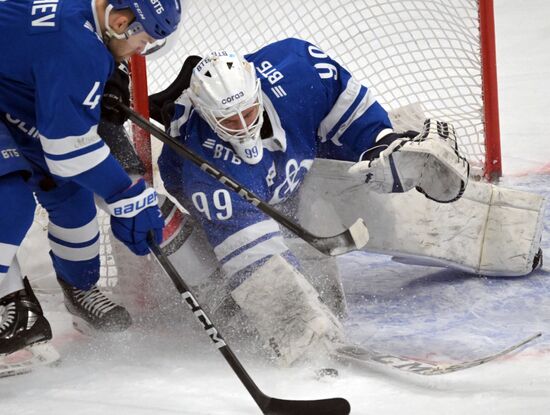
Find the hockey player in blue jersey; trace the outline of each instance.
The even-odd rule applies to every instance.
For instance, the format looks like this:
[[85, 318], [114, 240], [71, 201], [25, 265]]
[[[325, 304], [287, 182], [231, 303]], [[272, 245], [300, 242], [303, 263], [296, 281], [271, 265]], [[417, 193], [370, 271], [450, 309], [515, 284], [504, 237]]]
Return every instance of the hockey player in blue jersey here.
[[[0, 212], [0, 355], [51, 339], [51, 329], [29, 284], [20, 274], [15, 255], [33, 219], [35, 204], [33, 193], [49, 214], [48, 234], [53, 265], [64, 294], [65, 304], [76, 320], [97, 330], [118, 331], [126, 329], [132, 322], [127, 310], [108, 299], [96, 286], [99, 275], [99, 232], [93, 194], [103, 199], [110, 214], [113, 233], [137, 255], [147, 254], [146, 233], [151, 230], [160, 242], [164, 223], [154, 190], [146, 187], [143, 180], [133, 183], [96, 132], [106, 83], [118, 63], [137, 53], [147, 54], [159, 48], [176, 29], [180, 19], [181, 9], [179, 0], [11, 0], [0, 2], [0, 153], [0, 191], [2, 202]], [[107, 98], [116, 100], [116, 90], [112, 89]]]
[[[400, 134], [393, 132], [388, 115], [367, 87], [359, 83], [338, 63], [317, 47], [302, 40], [288, 39], [267, 46], [243, 58], [234, 52], [222, 51], [211, 53], [197, 64], [192, 73], [189, 86], [176, 102], [169, 132], [189, 148], [271, 204], [285, 206], [296, 192], [316, 157], [357, 162], [351, 172], [365, 177], [366, 185], [383, 192], [404, 192], [416, 187], [428, 197], [441, 202], [449, 202], [460, 197], [467, 179], [468, 163], [460, 156], [452, 142], [431, 128], [421, 137], [416, 133]], [[165, 145], [158, 163], [167, 190], [189, 209], [194, 218], [199, 222], [218, 261], [223, 275], [216, 289], [219, 302], [210, 307], [214, 310], [241, 314], [272, 349], [282, 364], [291, 364], [305, 357], [330, 350], [336, 344], [344, 342], [342, 327], [334, 311], [319, 300], [319, 294], [307, 280], [299, 259], [290, 248], [279, 224], [189, 162], [184, 160]], [[437, 178], [428, 166], [436, 163], [438, 152], [454, 155], [453, 166], [439, 171]]]

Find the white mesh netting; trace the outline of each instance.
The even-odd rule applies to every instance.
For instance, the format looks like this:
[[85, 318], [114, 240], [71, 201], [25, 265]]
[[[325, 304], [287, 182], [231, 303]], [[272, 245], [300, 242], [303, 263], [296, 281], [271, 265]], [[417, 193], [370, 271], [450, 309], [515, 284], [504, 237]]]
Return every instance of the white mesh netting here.
[[484, 164], [484, 138], [478, 8], [478, 0], [305, 0], [293, 2], [285, 0], [238, 0], [229, 2], [224, 0], [185, 0], [186, 16], [172, 50], [159, 59], [148, 61], [148, 81], [150, 93], [162, 90], [175, 78], [185, 58], [191, 54], [203, 54], [210, 50], [226, 48], [248, 53], [270, 42], [288, 37], [298, 37], [314, 43], [340, 62], [358, 79], [373, 90], [387, 110], [414, 103], [421, 103], [427, 115], [454, 123], [464, 150], [472, 163], [480, 167]]
[[[230, 2], [223, 0], [185, 0], [185, 17], [177, 38], [168, 54], [148, 61], [148, 84], [150, 94], [164, 89], [177, 75], [185, 58], [191, 54], [203, 54], [210, 50], [226, 48], [245, 53], [253, 51], [270, 42], [288, 37], [299, 37], [314, 43], [343, 64], [354, 76], [372, 89], [386, 109], [391, 110], [408, 105], [420, 103], [428, 116], [444, 119], [455, 125], [463, 148], [472, 163], [481, 168], [484, 164], [485, 147], [484, 139], [482, 87], [479, 33], [478, 0], [305, 0], [293, 2], [285, 0], [235, 0]], [[117, 285], [118, 273], [107, 230], [109, 221], [100, 217], [102, 229], [102, 283], [108, 286]]]

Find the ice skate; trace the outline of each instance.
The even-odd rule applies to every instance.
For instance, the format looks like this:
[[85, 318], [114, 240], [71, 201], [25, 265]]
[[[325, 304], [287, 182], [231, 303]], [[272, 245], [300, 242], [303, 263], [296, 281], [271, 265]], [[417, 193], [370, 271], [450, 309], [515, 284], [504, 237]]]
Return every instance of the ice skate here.
[[67, 309], [73, 316], [73, 326], [78, 330], [84, 333], [89, 333], [90, 331], [119, 332], [125, 331], [132, 323], [131, 317], [125, 308], [113, 302], [100, 291], [96, 285], [85, 291], [72, 286], [58, 277], [58, 281], [62, 288], [64, 295], [64, 302]]
[[52, 333], [50, 325], [44, 315], [41, 307], [37, 299], [32, 290], [27, 278], [24, 278], [24, 288], [14, 293], [9, 294], [0, 300], [0, 356], [10, 354], [26, 347], [49, 341], [52, 337]]

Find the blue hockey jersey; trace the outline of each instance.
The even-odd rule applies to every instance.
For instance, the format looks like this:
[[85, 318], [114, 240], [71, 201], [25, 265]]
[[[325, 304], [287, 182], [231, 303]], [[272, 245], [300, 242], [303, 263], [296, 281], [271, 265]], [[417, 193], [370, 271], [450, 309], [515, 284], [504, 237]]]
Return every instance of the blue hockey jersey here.
[[[343, 67], [312, 44], [296, 39], [287, 39], [269, 45], [244, 58], [254, 63], [261, 82], [265, 111], [273, 130], [269, 137], [262, 136], [264, 151], [262, 161], [255, 165], [245, 164], [234, 152], [229, 144], [221, 140], [193, 108], [185, 92], [178, 100], [170, 129], [171, 133], [192, 150], [271, 204], [283, 202], [297, 190], [316, 157], [356, 161], [362, 153], [373, 145], [376, 138], [392, 131], [387, 113], [375, 99], [369, 89], [358, 82]], [[192, 214], [200, 221], [223, 269], [232, 278], [230, 284], [237, 287], [240, 278], [250, 269], [275, 254], [281, 254], [295, 262], [284, 241], [278, 224], [273, 220], [195, 166], [164, 146], [159, 162], [160, 171], [167, 191], [191, 205]]]
[[[113, 57], [103, 43], [95, 10], [95, 0], [10, 0], [0, 2], [0, 83], [0, 120], [7, 125], [24, 156], [33, 163], [38, 172], [43, 171], [49, 173], [59, 181], [79, 179], [82, 184], [105, 197], [113, 193], [113, 181], [121, 187], [122, 183], [128, 185], [129, 181], [112, 157], [107, 146], [97, 134], [97, 127], [100, 116], [100, 101], [106, 81], [115, 67]], [[102, 176], [113, 180], [103, 182], [85, 177], [85, 173], [103, 163], [104, 169]]]

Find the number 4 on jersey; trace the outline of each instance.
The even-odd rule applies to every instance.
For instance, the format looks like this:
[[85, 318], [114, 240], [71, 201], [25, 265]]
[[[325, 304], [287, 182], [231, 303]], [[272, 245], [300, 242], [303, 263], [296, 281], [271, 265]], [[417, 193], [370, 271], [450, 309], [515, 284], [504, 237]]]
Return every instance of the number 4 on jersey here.
[[96, 94], [98, 90], [101, 83], [102, 82], [96, 81], [98, 82], [95, 82], [91, 90], [83, 102], [83, 105], [88, 106], [93, 110], [99, 104], [101, 96], [101, 94]]

